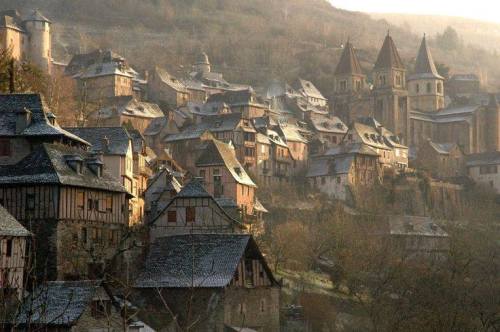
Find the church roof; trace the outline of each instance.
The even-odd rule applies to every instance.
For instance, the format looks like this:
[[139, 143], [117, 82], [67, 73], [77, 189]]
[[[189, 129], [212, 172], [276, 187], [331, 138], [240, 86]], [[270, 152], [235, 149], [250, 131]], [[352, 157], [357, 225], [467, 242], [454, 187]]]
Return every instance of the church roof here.
[[390, 68], [405, 69], [404, 65], [401, 59], [392, 37], [388, 33], [382, 47], [380, 51], [374, 67], [375, 69]]
[[343, 74], [358, 74], [362, 75], [362, 69], [352, 44], [348, 41], [345, 46], [339, 62], [336, 68], [335, 73], [336, 75]]
[[426, 37], [424, 36], [417, 56], [414, 74], [409, 78], [412, 79], [430, 78], [445, 79], [438, 73], [431, 53], [426, 40]]
[[34, 10], [23, 20], [26, 21], [38, 21], [51, 23], [51, 21], [47, 18], [38, 10]]

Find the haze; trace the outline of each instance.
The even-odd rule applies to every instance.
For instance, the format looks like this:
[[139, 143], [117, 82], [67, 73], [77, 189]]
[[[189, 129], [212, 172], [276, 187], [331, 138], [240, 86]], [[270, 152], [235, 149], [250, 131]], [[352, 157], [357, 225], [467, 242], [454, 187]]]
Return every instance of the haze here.
[[464, 1], [442, 0], [443, 1], [428, 0], [412, 1], [390, 0], [329, 0], [333, 5], [339, 8], [350, 10], [366, 12], [389, 13], [401, 13], [414, 14], [437, 15], [455, 16], [464, 17], [500, 23], [500, 17], [497, 12], [500, 10], [500, 4], [490, 0], [477, 0], [473, 3]]

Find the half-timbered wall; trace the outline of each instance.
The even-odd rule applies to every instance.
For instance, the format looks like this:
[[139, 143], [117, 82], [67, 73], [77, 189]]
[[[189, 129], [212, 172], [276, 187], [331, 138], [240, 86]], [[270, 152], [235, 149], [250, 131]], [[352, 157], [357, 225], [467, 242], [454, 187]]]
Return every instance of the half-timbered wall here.
[[19, 296], [21, 290], [24, 285], [24, 272], [26, 252], [26, 237], [0, 237], [0, 288], [17, 289]]
[[[156, 221], [151, 227], [150, 238], [152, 242], [157, 238], [172, 235], [191, 233], [231, 233], [236, 231], [234, 222], [230, 219], [216, 203], [215, 201], [209, 198], [176, 198], [172, 203]], [[193, 218], [192, 212], [194, 211], [194, 221], [187, 221], [187, 214], [190, 213]], [[191, 212], [186, 211], [191, 208]]]
[[30, 220], [51, 219], [57, 218], [58, 214], [58, 200], [59, 194], [58, 187], [53, 185], [37, 185], [32, 186], [14, 186], [10, 187], [4, 186], [0, 187], [0, 203], [19, 221], [25, 224]]

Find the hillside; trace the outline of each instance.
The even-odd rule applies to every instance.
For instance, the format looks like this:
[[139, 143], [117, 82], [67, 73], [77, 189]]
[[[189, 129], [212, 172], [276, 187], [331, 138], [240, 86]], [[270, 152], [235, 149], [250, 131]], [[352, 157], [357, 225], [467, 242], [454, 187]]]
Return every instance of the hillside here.
[[[216, 70], [223, 72], [228, 80], [260, 85], [274, 78], [293, 79], [299, 76], [311, 80], [329, 97], [333, 85], [332, 76], [341, 52], [340, 46], [349, 36], [358, 48], [362, 64], [366, 72], [370, 71], [385, 34], [389, 29], [401, 52], [402, 56], [411, 69], [421, 36], [383, 20], [376, 20], [365, 14], [336, 9], [325, 0], [63, 0], [0, 0], [0, 9], [17, 8], [23, 10], [38, 8], [54, 21], [54, 32], [55, 56], [57, 60], [68, 59], [70, 54], [93, 49], [97, 47], [109, 47], [126, 56], [135, 67], [142, 70], [150, 68], [154, 64], [165, 66], [172, 72], [186, 72], [200, 49], [208, 53]], [[447, 63], [456, 72], [475, 72], [479, 66], [488, 69], [490, 78], [494, 81], [500, 76], [500, 69], [495, 56], [489, 52], [469, 49], [461, 52], [436, 51], [435, 57], [438, 62]]]
[[421, 34], [426, 33], [432, 36], [442, 32], [449, 26], [453, 27], [462, 37], [466, 43], [472, 44], [492, 50], [500, 50], [500, 24], [489, 22], [485, 22], [477, 20], [457, 17], [422, 15], [398, 14], [385, 14], [375, 13], [369, 15], [373, 18], [378, 19], [383, 19], [410, 32]]

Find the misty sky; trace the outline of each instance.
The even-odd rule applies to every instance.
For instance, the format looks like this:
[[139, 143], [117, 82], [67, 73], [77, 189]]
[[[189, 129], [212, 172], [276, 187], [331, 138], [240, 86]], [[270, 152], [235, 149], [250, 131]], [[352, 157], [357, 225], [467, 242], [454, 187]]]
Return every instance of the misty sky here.
[[431, 14], [457, 16], [492, 21], [500, 23], [500, 1], [496, 0], [477, 0], [473, 1], [457, 0], [329, 0], [336, 7], [352, 10], [368, 12], [407, 13], [422, 14]]

